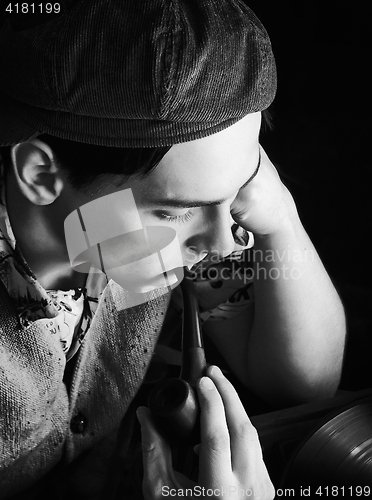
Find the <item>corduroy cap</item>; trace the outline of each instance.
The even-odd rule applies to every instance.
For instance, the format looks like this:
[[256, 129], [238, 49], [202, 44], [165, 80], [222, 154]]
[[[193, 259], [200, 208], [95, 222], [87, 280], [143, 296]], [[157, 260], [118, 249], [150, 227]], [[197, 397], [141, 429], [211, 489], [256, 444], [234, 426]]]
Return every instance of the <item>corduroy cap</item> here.
[[270, 41], [266, 31], [252, 11], [241, 0], [62, 0], [60, 13], [47, 13], [10, 14], [0, 30], [0, 145], [10, 145], [46, 133], [62, 138], [97, 145], [121, 147], [146, 147], [167, 146], [208, 136], [230, 126], [248, 114], [266, 109], [273, 100], [276, 90], [276, 69]]

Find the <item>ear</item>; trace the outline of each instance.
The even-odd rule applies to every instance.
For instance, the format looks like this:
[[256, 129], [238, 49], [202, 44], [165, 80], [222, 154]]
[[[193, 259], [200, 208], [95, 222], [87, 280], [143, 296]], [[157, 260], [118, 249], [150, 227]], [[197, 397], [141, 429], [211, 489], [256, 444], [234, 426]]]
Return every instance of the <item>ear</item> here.
[[63, 178], [60, 173], [60, 169], [56, 166], [52, 151], [48, 145], [37, 139], [32, 140], [20, 143], [11, 148], [11, 155], [15, 177], [18, 185], [23, 194], [28, 200], [37, 205], [48, 205], [54, 202], [60, 194], [63, 188], [64, 183]]

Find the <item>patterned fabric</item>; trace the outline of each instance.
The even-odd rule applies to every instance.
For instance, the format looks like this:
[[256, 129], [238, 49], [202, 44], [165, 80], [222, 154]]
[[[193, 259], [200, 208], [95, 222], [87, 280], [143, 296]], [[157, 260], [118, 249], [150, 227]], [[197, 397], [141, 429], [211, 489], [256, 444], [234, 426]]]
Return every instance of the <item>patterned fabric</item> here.
[[[250, 234], [249, 244], [242, 248], [237, 245], [235, 251], [228, 257], [222, 260], [218, 260], [211, 258], [209, 261], [205, 259], [191, 269], [191, 277], [194, 281], [196, 293], [199, 305], [199, 315], [202, 322], [209, 321], [221, 321], [231, 319], [254, 305], [254, 281], [252, 264], [250, 261], [250, 249], [253, 245], [253, 235]], [[182, 311], [182, 295], [178, 287], [173, 291], [171, 305], [178, 311]]]
[[205, 268], [196, 269], [195, 274], [195, 286], [200, 307], [200, 316], [202, 321], [218, 321], [230, 319], [240, 314], [254, 304], [254, 295], [253, 276], [249, 262], [249, 250], [244, 250], [237, 255], [236, 253], [232, 257], [224, 259], [220, 262], [210, 265]]
[[5, 286], [17, 312], [20, 323], [25, 329], [37, 321], [38, 326], [53, 335], [58, 335], [68, 362], [78, 350], [84, 337], [88, 330], [104, 289], [108, 283], [104, 274], [92, 273], [88, 275], [85, 288], [74, 289], [65, 291], [57, 290], [46, 290], [41, 286], [24, 259], [18, 246], [12, 230], [6, 207], [4, 175], [4, 169], [0, 156], [0, 278]]

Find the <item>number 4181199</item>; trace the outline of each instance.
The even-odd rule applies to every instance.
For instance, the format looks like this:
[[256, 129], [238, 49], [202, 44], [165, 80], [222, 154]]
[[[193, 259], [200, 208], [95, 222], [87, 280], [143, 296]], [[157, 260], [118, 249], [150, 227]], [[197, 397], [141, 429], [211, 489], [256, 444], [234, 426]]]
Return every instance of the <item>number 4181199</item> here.
[[58, 14], [61, 9], [60, 3], [30, 3], [24, 2], [22, 3], [9, 3], [5, 9], [5, 11], [11, 14], [23, 14], [44, 13], [50, 14], [53, 13]]
[[315, 492], [315, 494], [319, 496], [334, 497], [343, 497], [345, 496], [349, 498], [352, 497], [369, 497], [371, 493], [371, 489], [370, 486], [352, 486], [348, 487], [340, 486], [342, 487], [336, 486], [324, 486], [326, 487], [319, 486]]

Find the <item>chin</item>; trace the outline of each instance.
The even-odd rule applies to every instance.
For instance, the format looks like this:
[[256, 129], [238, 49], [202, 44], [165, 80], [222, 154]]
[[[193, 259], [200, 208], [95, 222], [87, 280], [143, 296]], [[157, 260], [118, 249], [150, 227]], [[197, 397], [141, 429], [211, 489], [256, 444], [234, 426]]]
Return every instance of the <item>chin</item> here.
[[145, 293], [160, 289], [166, 289], [171, 290], [179, 284], [183, 277], [183, 268], [178, 268], [159, 273], [155, 274], [145, 270], [133, 271], [129, 273], [118, 272], [118, 269], [114, 269], [107, 272], [107, 276], [117, 283], [124, 289], [130, 292], [137, 293]]

